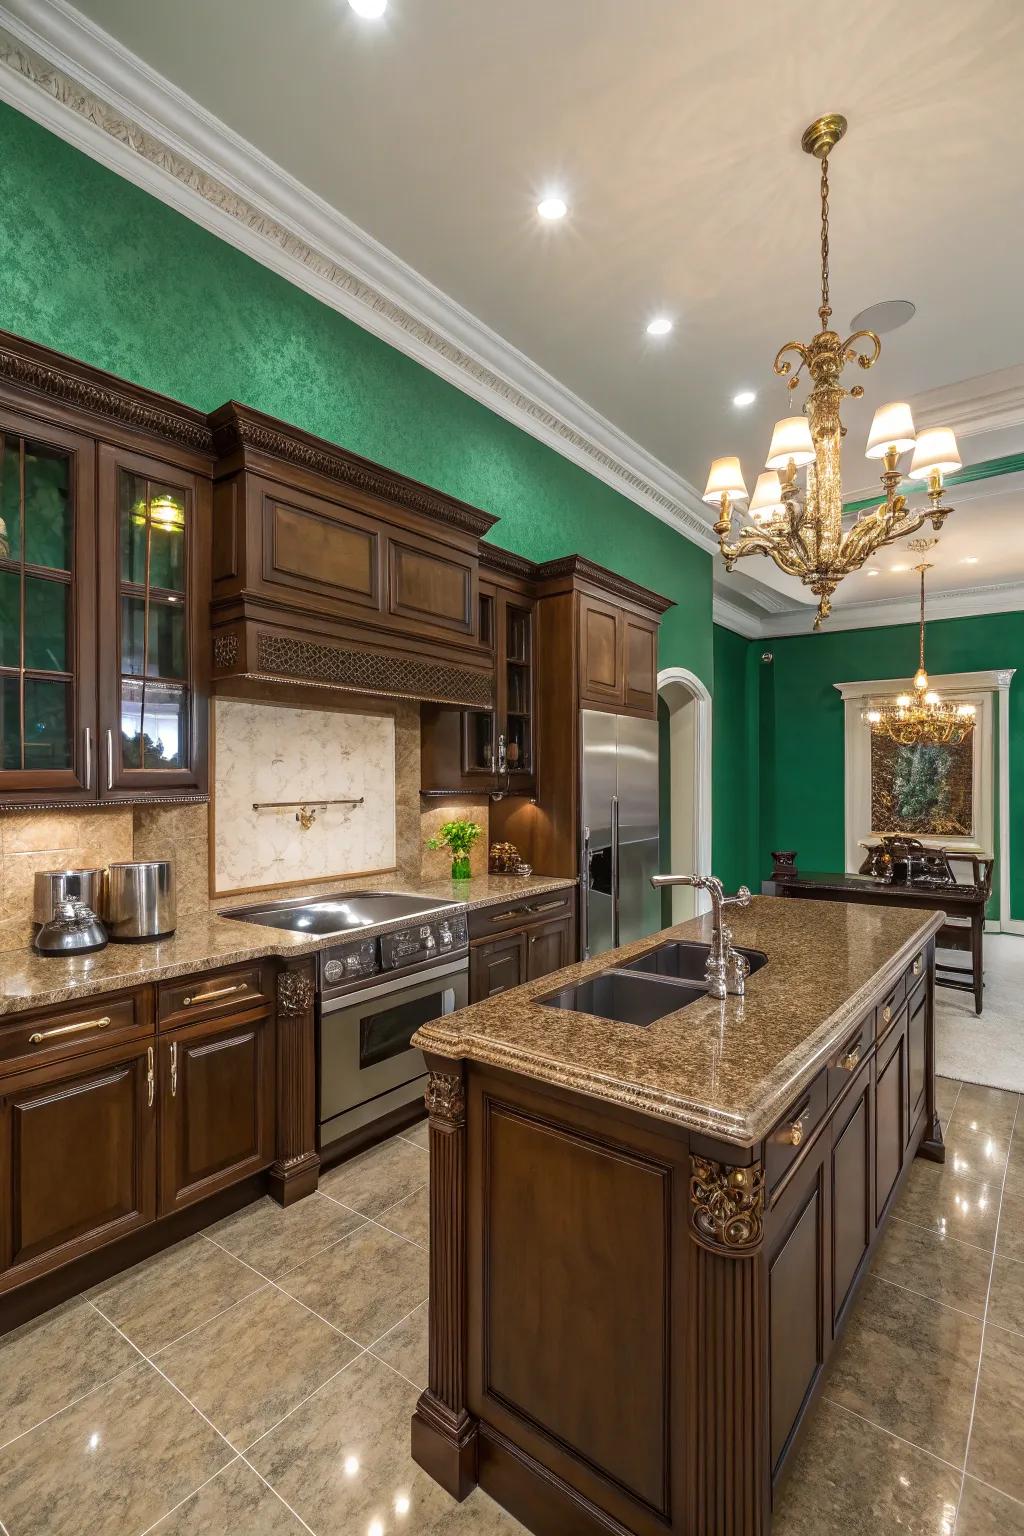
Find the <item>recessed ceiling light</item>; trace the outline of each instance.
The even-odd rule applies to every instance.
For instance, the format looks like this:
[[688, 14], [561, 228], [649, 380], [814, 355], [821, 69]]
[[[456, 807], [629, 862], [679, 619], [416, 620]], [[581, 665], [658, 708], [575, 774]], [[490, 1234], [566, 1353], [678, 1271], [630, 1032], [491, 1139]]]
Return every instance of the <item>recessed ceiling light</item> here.
[[744, 390], [733, 396], [733, 405], [739, 407], [745, 407], [753, 403], [756, 398], [756, 392], [751, 390]]
[[664, 336], [670, 333], [673, 329], [674, 322], [670, 318], [663, 316], [652, 318], [646, 328], [647, 334], [656, 337]]
[[905, 564], [893, 564], [890, 568], [892, 572], [897, 573], [905, 572], [910, 568]]
[[866, 576], [871, 577], [877, 577], [880, 573], [879, 568], [871, 568], [866, 571]]
[[961, 562], [965, 564], [972, 565], [979, 562], [979, 557], [975, 557], [964, 557]]
[[378, 19], [383, 15], [387, 7], [388, 0], [349, 0], [350, 7], [359, 16], [368, 19]]
[[916, 307], [910, 300], [899, 299], [879, 302], [856, 314], [850, 322], [851, 330], [867, 329], [879, 334], [888, 333], [908, 323], [916, 314]]
[[546, 220], [559, 220], [567, 215], [568, 207], [563, 198], [557, 195], [547, 195], [537, 204], [537, 213]]

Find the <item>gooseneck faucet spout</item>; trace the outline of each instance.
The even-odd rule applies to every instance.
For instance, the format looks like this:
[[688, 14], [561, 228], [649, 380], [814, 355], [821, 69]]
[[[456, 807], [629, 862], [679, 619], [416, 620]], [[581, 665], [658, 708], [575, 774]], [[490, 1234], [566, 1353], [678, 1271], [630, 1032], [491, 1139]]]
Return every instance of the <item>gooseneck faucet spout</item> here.
[[657, 889], [675, 886], [687, 886], [708, 891], [712, 905], [712, 940], [708, 956], [705, 973], [709, 991], [712, 996], [722, 999], [728, 995], [744, 996], [746, 976], [749, 972], [749, 962], [732, 947], [732, 931], [723, 922], [723, 910], [730, 906], [747, 907], [751, 902], [751, 892], [746, 886], [740, 886], [734, 897], [726, 897], [721, 880], [712, 875], [682, 875], [668, 874], [651, 876], [651, 885]]

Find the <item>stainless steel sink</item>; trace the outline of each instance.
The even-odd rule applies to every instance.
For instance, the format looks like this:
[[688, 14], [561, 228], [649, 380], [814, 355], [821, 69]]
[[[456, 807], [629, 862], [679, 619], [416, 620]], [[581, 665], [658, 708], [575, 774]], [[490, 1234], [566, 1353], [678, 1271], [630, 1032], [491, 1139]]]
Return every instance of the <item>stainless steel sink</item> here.
[[296, 899], [222, 911], [221, 916], [241, 921], [320, 936], [361, 929], [374, 924], [438, 911], [452, 904], [402, 893], [370, 890], [346, 892], [312, 901]]
[[614, 1021], [643, 1027], [707, 995], [705, 985], [670, 980], [625, 970], [609, 970], [577, 984], [567, 986], [538, 1000], [544, 1006], [584, 1013]]
[[[703, 983], [709, 946], [698, 942], [672, 939], [626, 963], [621, 969], [674, 979]], [[751, 976], [768, 962], [764, 952], [746, 949], [737, 949], [737, 953], [747, 959]]]

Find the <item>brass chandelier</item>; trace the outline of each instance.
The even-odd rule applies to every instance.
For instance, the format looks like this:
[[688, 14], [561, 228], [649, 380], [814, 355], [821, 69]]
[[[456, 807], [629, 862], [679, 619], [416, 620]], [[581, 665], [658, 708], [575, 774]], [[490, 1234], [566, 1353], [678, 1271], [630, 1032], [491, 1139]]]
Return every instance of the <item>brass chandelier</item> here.
[[923, 563], [914, 568], [921, 572], [920, 595], [919, 666], [913, 681], [914, 694], [902, 693], [893, 700], [869, 703], [862, 716], [875, 735], [885, 736], [901, 746], [926, 745], [960, 745], [974, 729], [976, 710], [974, 704], [946, 701], [931, 687], [925, 664], [925, 575], [931, 564]]
[[[838, 382], [847, 363], [854, 363], [868, 371], [881, 355], [880, 338], [871, 330], [858, 330], [844, 339], [830, 327], [829, 258], [829, 154], [846, 132], [846, 118], [832, 113], [813, 122], [802, 135], [802, 148], [821, 161], [821, 280], [820, 329], [808, 343], [789, 341], [777, 353], [773, 369], [794, 391], [805, 366], [813, 384], [801, 414], [782, 419], [775, 426], [768, 455], [747, 508], [751, 523], [730, 543], [734, 507], [749, 500], [738, 457], [719, 458], [712, 463], [703, 499], [720, 510], [714, 526], [728, 572], [740, 558], [757, 553], [769, 556], [782, 571], [797, 577], [820, 599], [813, 628], [818, 629], [831, 610], [831, 596], [843, 577], [858, 569], [875, 550], [914, 533], [929, 518], [937, 531], [953, 508], [942, 505], [943, 475], [962, 466], [953, 431], [944, 427], [916, 433], [909, 405], [900, 401], [882, 405], [875, 413], [865, 456], [882, 460], [883, 501], [844, 530], [840, 443], [845, 430], [839, 412], [844, 397], [860, 398], [865, 391], [859, 383], [846, 390]], [[931, 507], [913, 512], [897, 489], [902, 479], [898, 458], [914, 448], [909, 476], [927, 481]], [[806, 489], [799, 488], [797, 475], [806, 466]], [[788, 354], [800, 359], [795, 374]]]

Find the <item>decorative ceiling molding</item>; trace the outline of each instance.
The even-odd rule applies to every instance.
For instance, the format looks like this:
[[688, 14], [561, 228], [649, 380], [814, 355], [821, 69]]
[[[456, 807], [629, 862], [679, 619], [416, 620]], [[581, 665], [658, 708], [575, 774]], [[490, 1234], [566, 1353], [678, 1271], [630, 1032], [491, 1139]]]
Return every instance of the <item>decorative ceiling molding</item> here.
[[919, 393], [913, 400], [914, 419], [919, 428], [950, 424], [960, 437], [980, 435], [1024, 425], [1024, 364]]
[[22, 0], [32, 22], [0, 5], [0, 97], [68, 142], [368, 330], [581, 467], [709, 552], [717, 548], [705, 509], [693, 487], [476, 318], [62, 0]]
[[[929, 593], [927, 604], [928, 621], [1024, 610], [1024, 581], [982, 585]], [[759, 619], [734, 606], [716, 590], [713, 599], [715, 621], [750, 638], [769, 638], [812, 633], [814, 609], [793, 610]], [[919, 614], [918, 601], [915, 597], [905, 596], [861, 604], [840, 605], [835, 607], [822, 633], [918, 623]]]
[[[984, 691], [1008, 691], [1016, 669], [993, 669], [931, 675], [930, 680], [934, 688], [947, 692]], [[877, 694], [896, 693], [906, 687], [906, 678], [879, 680], [862, 680], [834, 683], [833, 687], [840, 693], [844, 701], [870, 698]]]

